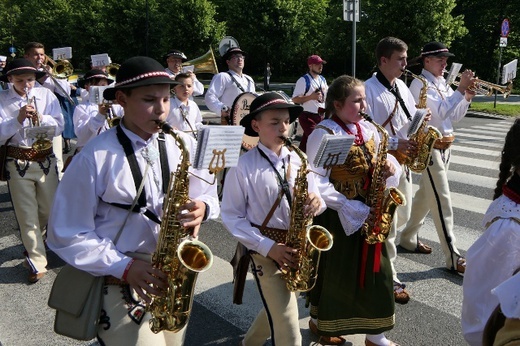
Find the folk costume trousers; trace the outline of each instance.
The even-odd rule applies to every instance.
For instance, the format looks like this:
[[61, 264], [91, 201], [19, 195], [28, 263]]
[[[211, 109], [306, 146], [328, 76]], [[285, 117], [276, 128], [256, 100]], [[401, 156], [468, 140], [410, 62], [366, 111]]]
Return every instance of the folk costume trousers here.
[[263, 346], [268, 338], [271, 337], [273, 346], [300, 346], [302, 341], [299, 324], [297, 300], [297, 293], [291, 292], [287, 289], [285, 280], [282, 279], [281, 274], [274, 261], [259, 254], [251, 254], [253, 272], [264, 307], [259, 313], [247, 332], [244, 339], [244, 346]]
[[58, 183], [58, 177], [56, 169], [56, 162], [54, 157], [49, 157], [43, 162], [38, 162], [13, 159], [8, 159], [6, 166], [9, 175], [8, 182], [8, 186], [16, 217], [20, 229], [21, 239], [27, 253], [27, 262], [32, 272], [37, 273], [43, 273], [47, 271], [46, 267], [47, 263], [46, 252], [44, 242], [44, 238], [47, 224], [55, 193]]
[[122, 285], [107, 285], [104, 298], [98, 330], [98, 340], [100, 344], [108, 346], [117, 345], [156, 346], [183, 345], [186, 332], [187, 326], [175, 333], [167, 331], [162, 331], [156, 334], [151, 331], [149, 324], [151, 314], [145, 311], [146, 307], [135, 292], [127, 284]]
[[405, 205], [398, 207], [396, 212], [395, 212], [391, 229], [385, 243], [386, 248], [390, 262], [393, 280], [394, 282], [401, 283], [397, 276], [394, 262], [397, 257], [396, 239], [397, 233], [397, 229], [405, 225], [410, 217], [412, 206], [412, 199], [413, 193], [412, 178], [410, 170], [404, 165], [401, 166], [403, 172], [400, 178], [398, 189], [404, 196], [406, 201]]
[[440, 149], [434, 149], [432, 155], [430, 164], [422, 174], [419, 185], [419, 188], [414, 196], [411, 217], [402, 232], [400, 243], [402, 247], [411, 251], [415, 250], [418, 244], [418, 237], [419, 231], [426, 217], [430, 211], [439, 239], [443, 251], [445, 255], [446, 266], [449, 270], [456, 268], [458, 259], [460, 254], [455, 244], [456, 240], [453, 231], [453, 212], [447, 172], [448, 172], [451, 149], [442, 150]]

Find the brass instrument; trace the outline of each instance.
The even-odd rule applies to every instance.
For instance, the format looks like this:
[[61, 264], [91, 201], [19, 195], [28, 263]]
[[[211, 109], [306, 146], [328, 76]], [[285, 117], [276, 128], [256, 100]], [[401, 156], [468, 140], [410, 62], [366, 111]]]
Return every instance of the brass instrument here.
[[116, 63], [110, 63], [110, 64], [106, 66], [106, 72], [111, 79], [115, 80], [116, 78], [117, 73], [120, 67], [120, 65]]
[[167, 274], [168, 287], [164, 295], [154, 297], [148, 308], [152, 316], [150, 323], [150, 329], [155, 333], [165, 330], [177, 332], [187, 324], [190, 316], [195, 284], [198, 273], [205, 271], [212, 265], [213, 256], [209, 248], [203, 242], [189, 238], [190, 232], [177, 220], [177, 215], [181, 213], [181, 208], [189, 199], [188, 193], [189, 185], [188, 177], [189, 159], [189, 151], [180, 135], [174, 132], [171, 126], [164, 122], [159, 124], [165, 133], [172, 135], [181, 150], [181, 160], [176, 171], [171, 174], [167, 193], [164, 198], [162, 223], [161, 224], [157, 247], [152, 257], [152, 264]]
[[121, 121], [121, 117], [115, 115], [112, 107], [112, 103], [107, 103], [104, 105], [108, 105], [108, 107], [106, 117], [107, 124], [109, 128], [115, 127], [115, 126], [119, 125], [120, 121]]
[[[34, 107], [35, 111], [30, 121], [31, 127], [41, 127], [40, 121], [40, 117], [34, 97], [29, 97], [29, 88], [24, 89], [26, 96], [26, 105], [29, 106]], [[45, 134], [40, 134], [37, 138], [32, 144], [32, 148], [38, 151], [43, 151], [48, 150], [52, 148], [52, 141], [47, 138]]]
[[[418, 146], [417, 154], [413, 157], [408, 155], [404, 160], [404, 164], [410, 168], [414, 173], [419, 173], [425, 170], [429, 163], [435, 141], [442, 138], [442, 134], [439, 130], [432, 126], [428, 125], [426, 120], [423, 120], [417, 130], [413, 133], [409, 134], [409, 140], [415, 141]], [[418, 113], [420, 113], [415, 115], [424, 118], [427, 112], [426, 110], [427, 106], [427, 96], [428, 82], [425, 77], [415, 74], [408, 70], [405, 70], [405, 73], [418, 80], [422, 83], [422, 87], [420, 91], [418, 104], [416, 105]], [[413, 129], [411, 125], [409, 129]]]
[[286, 281], [286, 285], [289, 290], [294, 292], [297, 291], [305, 292], [311, 290], [316, 283], [317, 275], [321, 252], [330, 250], [333, 244], [332, 236], [328, 230], [321, 226], [316, 225], [312, 225], [313, 215], [306, 217], [303, 212], [305, 203], [308, 196], [308, 188], [307, 175], [309, 171], [307, 167], [308, 163], [306, 154], [301, 151], [297, 146], [293, 145], [289, 138], [282, 137], [286, 145], [300, 157], [302, 164], [298, 171], [295, 182], [291, 212], [290, 224], [285, 244], [297, 250], [298, 261], [296, 269], [290, 268], [282, 271], [282, 278]]
[[[512, 80], [508, 82], [508, 84], [504, 86], [482, 80], [476, 78], [475, 82], [467, 89], [474, 92], [477, 94], [487, 96], [492, 96], [495, 91], [499, 93], [503, 94], [504, 99], [508, 97], [512, 93], [513, 84]], [[458, 73], [456, 77], [452, 84], [458, 86], [460, 82], [455, 79], [461, 77], [462, 73]]]
[[[57, 63], [51, 58], [47, 55], [45, 55], [45, 61], [39, 61], [39, 67], [52, 79], [55, 86], [62, 92], [63, 96], [67, 98], [72, 105], [76, 105], [76, 104], [67, 91], [66, 92], [56, 79], [65, 79], [69, 77], [73, 72], [73, 68], [71, 63], [67, 60], [62, 60]], [[51, 67], [51, 72], [46, 67], [47, 65]]]
[[386, 180], [384, 176], [384, 169], [387, 157], [388, 141], [388, 133], [382, 126], [378, 124], [366, 113], [361, 113], [361, 116], [374, 125], [382, 138], [377, 151], [378, 159], [374, 166], [372, 177], [367, 196], [366, 203], [369, 207], [374, 209], [374, 223], [371, 227], [366, 220], [362, 226], [362, 232], [365, 237], [365, 241], [369, 244], [383, 243], [388, 236], [391, 227], [394, 214], [398, 206], [405, 205], [406, 201], [404, 195], [395, 187], [386, 188]]
[[194, 73], [207, 73], [216, 74], [219, 72], [217, 66], [215, 58], [211, 46], [210, 49], [203, 55], [197, 58], [182, 63], [182, 66], [187, 66], [194, 65]]

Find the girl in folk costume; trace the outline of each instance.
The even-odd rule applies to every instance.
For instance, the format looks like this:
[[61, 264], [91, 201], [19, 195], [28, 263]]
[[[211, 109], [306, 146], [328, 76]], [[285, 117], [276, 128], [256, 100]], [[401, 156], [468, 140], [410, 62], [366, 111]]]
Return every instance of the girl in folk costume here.
[[[380, 242], [373, 245], [368, 244], [365, 233], [360, 230], [366, 221], [370, 228], [374, 225], [373, 210], [366, 203], [376, 163], [382, 165], [382, 182], [389, 186], [397, 186], [401, 172], [400, 166], [393, 156], [380, 157], [380, 150], [385, 150], [380, 144], [382, 139], [376, 127], [360, 114], [366, 110], [365, 88], [360, 80], [345, 75], [335, 79], [329, 88], [326, 99], [326, 119], [320, 123], [309, 137], [309, 143], [320, 143], [323, 136], [327, 134], [356, 136], [346, 160], [343, 164], [335, 166], [330, 170], [315, 167], [311, 168], [319, 174], [319, 190], [327, 206], [327, 210], [315, 219], [315, 223], [325, 227], [332, 233], [334, 241], [332, 249], [322, 254], [316, 287], [310, 292], [311, 316], [309, 323], [311, 331], [318, 335], [322, 344], [340, 344], [346, 341], [340, 335], [355, 334], [367, 334], [366, 345], [396, 345], [384, 337], [383, 331], [392, 329], [394, 324], [394, 299], [391, 267], [385, 246]], [[309, 162], [313, 162], [319, 146], [309, 146], [307, 150]]]
[[482, 340], [484, 328], [492, 312], [499, 303], [497, 297], [492, 294], [491, 290], [512, 276], [520, 267], [520, 118], [518, 117], [506, 135], [500, 166], [500, 171], [493, 199], [484, 217], [483, 225], [487, 228], [480, 238], [468, 249], [466, 258], [468, 265], [464, 278], [463, 285], [462, 328], [465, 339], [471, 345], [482, 345]]

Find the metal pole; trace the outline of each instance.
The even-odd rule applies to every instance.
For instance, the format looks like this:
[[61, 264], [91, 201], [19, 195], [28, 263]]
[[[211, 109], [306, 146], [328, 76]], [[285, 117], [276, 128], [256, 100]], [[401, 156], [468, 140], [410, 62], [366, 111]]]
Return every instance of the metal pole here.
[[[500, 76], [501, 63], [502, 53], [502, 47], [500, 47], [499, 59], [497, 75], [496, 84], [499, 84]], [[496, 110], [497, 94], [497, 90], [495, 90], [494, 97], [494, 107]]]
[[149, 51], [148, 47], [149, 33], [149, 13], [148, 0], [146, 0], [146, 19], [145, 38], [145, 55], [148, 56]]
[[356, 7], [355, 3], [359, 0], [353, 0], [353, 12], [352, 39], [352, 77], [356, 77]]

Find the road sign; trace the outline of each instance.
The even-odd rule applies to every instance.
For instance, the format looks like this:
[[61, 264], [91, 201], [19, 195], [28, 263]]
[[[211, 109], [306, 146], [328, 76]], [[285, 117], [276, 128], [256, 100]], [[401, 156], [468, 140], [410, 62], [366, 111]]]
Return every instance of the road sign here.
[[361, 0], [344, 0], [343, 3], [344, 7], [343, 5], [344, 10], [343, 17], [345, 21], [353, 21], [354, 16], [355, 17], [355, 21], [359, 23], [359, 11], [360, 13], [359, 5], [359, 1]]
[[507, 47], [507, 37], [502, 37], [501, 36], [500, 41], [499, 47], [502, 48]]
[[507, 38], [510, 31], [509, 21], [507, 18], [503, 20], [501, 27], [501, 37], [503, 37]]

